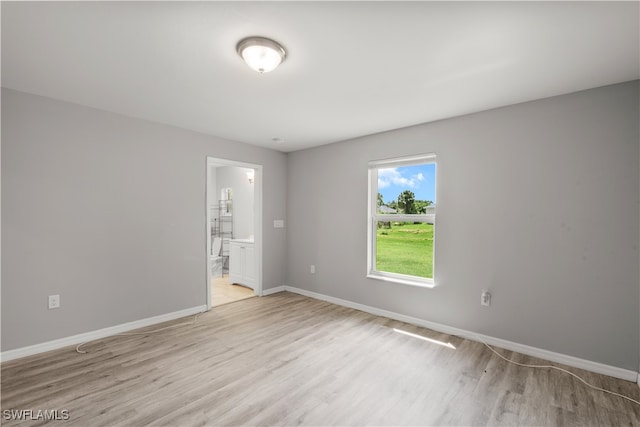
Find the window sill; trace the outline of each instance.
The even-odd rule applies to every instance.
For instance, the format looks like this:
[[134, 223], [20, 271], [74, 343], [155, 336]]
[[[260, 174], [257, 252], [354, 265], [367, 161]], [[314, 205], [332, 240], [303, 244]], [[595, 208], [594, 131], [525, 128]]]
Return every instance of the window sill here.
[[418, 287], [431, 289], [436, 286], [434, 282], [424, 282], [407, 279], [392, 277], [385, 276], [374, 274], [368, 274], [366, 277], [370, 279], [379, 280], [389, 282]]

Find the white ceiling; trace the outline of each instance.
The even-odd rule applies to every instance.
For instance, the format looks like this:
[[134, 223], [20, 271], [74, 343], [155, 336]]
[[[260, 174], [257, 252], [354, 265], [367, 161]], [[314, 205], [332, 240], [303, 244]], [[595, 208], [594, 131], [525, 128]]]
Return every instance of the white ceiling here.
[[[2, 86], [284, 151], [291, 151], [374, 133], [516, 103], [639, 78], [639, 3], [549, 2], [195, 2], [2, 2]], [[288, 51], [288, 59], [274, 72], [261, 75], [247, 68], [235, 51], [236, 42], [249, 35], [267, 36], [281, 42]], [[282, 138], [286, 142], [276, 143], [272, 138]]]

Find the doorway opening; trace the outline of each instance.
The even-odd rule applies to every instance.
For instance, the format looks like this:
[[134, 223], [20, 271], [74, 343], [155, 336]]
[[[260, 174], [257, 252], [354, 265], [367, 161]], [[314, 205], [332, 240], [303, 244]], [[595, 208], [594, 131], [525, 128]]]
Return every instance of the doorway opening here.
[[211, 157], [207, 157], [206, 168], [206, 192], [207, 278], [206, 293], [207, 307], [209, 308], [262, 294], [262, 165], [252, 164]]

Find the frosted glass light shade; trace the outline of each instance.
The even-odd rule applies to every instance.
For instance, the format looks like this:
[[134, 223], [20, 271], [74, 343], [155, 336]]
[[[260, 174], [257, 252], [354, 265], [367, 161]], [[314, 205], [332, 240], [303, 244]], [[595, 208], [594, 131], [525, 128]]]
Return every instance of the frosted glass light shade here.
[[260, 73], [269, 72], [273, 70], [285, 59], [286, 53], [283, 47], [275, 41], [261, 37], [249, 37], [240, 41], [237, 46], [237, 52], [242, 57], [249, 67]]

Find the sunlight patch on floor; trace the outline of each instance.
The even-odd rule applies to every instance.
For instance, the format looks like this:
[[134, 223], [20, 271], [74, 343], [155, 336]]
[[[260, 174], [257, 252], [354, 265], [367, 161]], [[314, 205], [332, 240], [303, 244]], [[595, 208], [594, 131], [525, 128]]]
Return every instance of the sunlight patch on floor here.
[[394, 328], [393, 330], [398, 333], [399, 333], [416, 338], [435, 344], [436, 344], [455, 350], [456, 348], [451, 343], [447, 343], [419, 335], [398, 329]]

